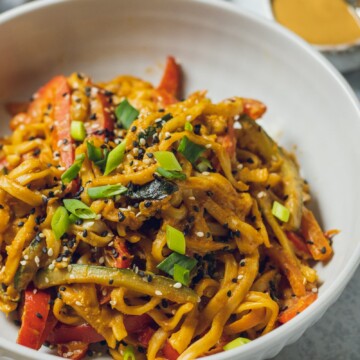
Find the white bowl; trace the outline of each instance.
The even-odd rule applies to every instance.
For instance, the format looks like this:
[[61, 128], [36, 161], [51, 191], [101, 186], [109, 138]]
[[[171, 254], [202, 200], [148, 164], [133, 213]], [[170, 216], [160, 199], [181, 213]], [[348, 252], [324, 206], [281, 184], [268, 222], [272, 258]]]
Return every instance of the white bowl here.
[[[178, 0], [111, 0], [49, 1], [31, 3], [0, 16], [0, 97], [3, 101], [26, 98], [54, 74], [81, 71], [91, 74], [97, 79], [109, 79], [117, 74], [128, 73], [158, 82], [166, 54], [174, 54], [182, 63], [186, 78], [186, 90], [208, 89], [211, 97], [217, 100], [235, 95], [257, 98], [263, 100], [269, 108], [263, 122], [272, 135], [281, 133], [280, 142], [288, 148], [296, 144], [298, 157], [304, 175], [311, 185], [314, 199], [325, 228], [339, 228], [343, 231], [334, 241], [335, 256], [327, 266], [318, 265], [317, 269], [323, 282], [318, 300], [296, 318], [267, 335], [239, 348], [212, 356], [211, 359], [247, 359], [258, 360], [275, 356], [284, 346], [297, 340], [307, 328], [316, 322], [339, 296], [356, 269], [360, 259], [360, 228], [357, 216], [360, 199], [359, 182], [360, 149], [358, 142], [360, 131], [360, 113], [357, 100], [348, 85], [334, 68], [307, 44], [278, 25], [243, 12], [235, 6], [223, 2], [199, 0], [194, 1]], [[0, 320], [0, 354], [19, 359], [49, 359], [51, 356], [16, 345], [17, 327], [2, 316]]]

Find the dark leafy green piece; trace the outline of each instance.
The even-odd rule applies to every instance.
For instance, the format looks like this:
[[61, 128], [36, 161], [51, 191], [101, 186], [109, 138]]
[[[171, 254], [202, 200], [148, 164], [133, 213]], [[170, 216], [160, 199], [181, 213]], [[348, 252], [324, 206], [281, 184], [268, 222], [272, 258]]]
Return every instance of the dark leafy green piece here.
[[178, 191], [178, 187], [175, 183], [162, 179], [158, 178], [149, 183], [142, 186], [134, 185], [132, 184], [128, 186], [128, 191], [126, 194], [127, 197], [134, 200], [147, 200], [145, 199], [154, 200], [161, 200], [177, 191]]

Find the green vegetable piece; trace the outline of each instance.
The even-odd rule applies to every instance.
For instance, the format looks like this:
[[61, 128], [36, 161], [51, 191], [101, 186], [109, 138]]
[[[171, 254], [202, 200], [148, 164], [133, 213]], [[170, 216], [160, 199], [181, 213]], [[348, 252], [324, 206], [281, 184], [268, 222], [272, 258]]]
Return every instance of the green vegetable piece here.
[[182, 168], [178, 161], [173, 152], [167, 151], [158, 151], [153, 153], [156, 159], [160, 166], [166, 170], [171, 171], [182, 171]]
[[93, 143], [89, 142], [87, 142], [87, 147], [88, 157], [91, 161], [95, 162], [99, 161], [103, 159], [101, 148], [96, 147]]
[[190, 271], [181, 266], [182, 265], [175, 264], [174, 267], [174, 273], [173, 277], [175, 281], [179, 282], [184, 285], [187, 286], [189, 285], [190, 279]]
[[173, 227], [167, 224], [166, 229], [166, 235], [167, 245], [169, 249], [183, 255], [185, 254], [186, 247], [186, 243], [184, 234], [180, 231]]
[[289, 220], [290, 216], [290, 211], [284, 206], [280, 203], [276, 201], [274, 201], [272, 208], [272, 214], [277, 218], [282, 221], [286, 223]]
[[159, 264], [158, 263], [157, 268], [163, 271], [172, 276], [174, 275], [174, 265], [177, 264], [190, 271], [196, 266], [197, 262], [195, 259], [174, 252], [166, 258]]
[[86, 130], [83, 122], [81, 121], [72, 121], [71, 124], [70, 133], [72, 138], [77, 141], [82, 141], [85, 139], [86, 135]]
[[69, 183], [77, 177], [81, 168], [82, 165], [85, 158], [85, 154], [81, 154], [77, 156], [73, 164], [62, 174], [61, 179], [64, 184], [68, 184]]
[[178, 171], [173, 171], [165, 170], [164, 168], [160, 167], [158, 167], [156, 171], [159, 174], [165, 178], [171, 180], [184, 180], [186, 179], [186, 175], [182, 172]]
[[67, 210], [79, 218], [84, 219], [93, 219], [96, 217], [96, 213], [92, 210], [85, 204], [82, 201], [74, 199], [64, 199], [63, 202], [66, 209]]
[[178, 148], [178, 151], [184, 155], [187, 160], [194, 164], [200, 156], [206, 149], [206, 148], [202, 146], [195, 143], [188, 139], [188, 137], [184, 136], [181, 141]]
[[233, 349], [237, 347], [242, 346], [252, 341], [246, 338], [239, 337], [226, 344], [223, 348], [225, 351]]
[[109, 174], [118, 167], [118, 166], [123, 160], [125, 152], [126, 146], [126, 141], [124, 140], [112, 150], [110, 152], [107, 157], [107, 159], [104, 174], [105, 176]]
[[127, 188], [122, 185], [106, 185], [104, 186], [103, 186], [88, 188], [87, 192], [90, 198], [93, 199], [97, 199], [113, 197], [113, 196], [120, 195], [127, 192]]
[[125, 347], [123, 354], [123, 359], [126, 360], [136, 360], [135, 352], [134, 351], [134, 347], [131, 345], [129, 345]]
[[58, 207], [53, 215], [51, 222], [51, 226], [56, 239], [60, 239], [62, 235], [66, 232], [70, 224], [69, 217], [67, 210], [62, 206], [61, 206], [59, 207]]
[[208, 171], [209, 169], [212, 170], [213, 168], [211, 163], [208, 159], [201, 157], [199, 158], [200, 162], [196, 165], [197, 169], [201, 172]]
[[192, 122], [186, 121], [185, 126], [184, 124], [184, 128], [187, 132], [188, 131], [192, 132], [193, 131], [193, 127], [191, 123]]
[[174, 183], [161, 178], [158, 178], [142, 186], [129, 187], [126, 196], [131, 199], [136, 200], [161, 200], [177, 191], [178, 191], [178, 186]]
[[80, 218], [74, 215], [75, 214], [70, 214], [69, 217], [70, 224], [75, 224]]
[[129, 129], [130, 128], [132, 123], [139, 115], [139, 111], [132, 106], [128, 101], [129, 100], [125, 99], [118, 105], [115, 111], [115, 112], [117, 119], [117, 123], [122, 125], [125, 129]]
[[[72, 264], [71, 269], [66, 268], [62, 269], [51, 269], [45, 268], [38, 271], [33, 279], [35, 287], [39, 289], [44, 289], [56, 286], [75, 283], [86, 283], [102, 285], [104, 286], [123, 287], [129, 290], [156, 297], [159, 291], [162, 293], [162, 297], [177, 303], [185, 303], [189, 302], [196, 304], [199, 299], [198, 295], [191, 289], [187, 287], [177, 288], [173, 286], [176, 282], [172, 279], [146, 272], [140, 275], [129, 269], [122, 269], [99, 266], [79, 264]], [[145, 281], [150, 276], [152, 281]]]

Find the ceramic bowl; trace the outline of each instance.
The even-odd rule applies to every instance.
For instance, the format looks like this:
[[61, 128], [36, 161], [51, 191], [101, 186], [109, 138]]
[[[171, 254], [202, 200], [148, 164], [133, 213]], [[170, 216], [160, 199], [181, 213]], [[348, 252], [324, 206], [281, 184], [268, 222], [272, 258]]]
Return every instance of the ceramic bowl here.
[[[172, 54], [181, 61], [186, 79], [186, 92], [207, 88], [210, 97], [217, 101], [235, 95], [260, 99], [268, 105], [268, 111], [261, 123], [289, 150], [296, 144], [296, 152], [304, 175], [311, 185], [314, 203], [325, 229], [340, 228], [342, 233], [334, 240], [335, 257], [326, 265], [317, 264], [316, 268], [323, 283], [320, 288], [318, 300], [293, 320], [268, 334], [242, 347], [208, 357], [213, 360], [228, 359], [259, 360], [275, 356], [284, 346], [297, 340], [307, 328], [316, 322], [339, 296], [356, 269], [360, 259], [360, 228], [358, 217], [360, 172], [357, 166], [360, 162], [360, 149], [358, 142], [360, 131], [360, 114], [358, 102], [350, 88], [333, 66], [303, 41], [275, 23], [244, 12], [238, 7], [224, 2], [205, 0], [111, 0], [49, 1], [31, 3], [0, 16], [0, 101], [27, 99], [43, 83], [55, 74], [79, 71], [91, 74], [96, 80], [109, 79], [118, 74], [132, 74], [155, 82], [159, 80], [166, 55]], [[0, 355], [14, 359], [50, 359], [47, 348], [37, 352], [15, 344], [18, 328], [4, 316], [0, 316]], [[2, 132], [6, 132], [8, 119], [2, 111]]]

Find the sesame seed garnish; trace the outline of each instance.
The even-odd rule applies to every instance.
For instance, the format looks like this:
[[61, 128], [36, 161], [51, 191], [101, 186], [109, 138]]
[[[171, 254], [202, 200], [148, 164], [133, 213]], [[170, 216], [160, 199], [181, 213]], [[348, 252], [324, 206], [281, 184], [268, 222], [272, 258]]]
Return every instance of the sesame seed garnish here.
[[46, 276], [45, 278], [45, 282], [48, 283], [49, 283], [49, 280]]
[[29, 259], [29, 257], [26, 253], [26, 255], [24, 255], [24, 259], [27, 260]]
[[53, 256], [54, 252], [52, 248], [49, 248], [47, 252], [47, 254], [49, 257]]
[[182, 284], [179, 282], [178, 282], [174, 284], [173, 287], [178, 289], [182, 287]]
[[312, 292], [315, 293], [317, 293], [318, 292], [318, 288], [312, 288]]
[[82, 303], [80, 301], [76, 301], [75, 304], [76, 305], [78, 306], [82, 306]]
[[20, 264], [23, 266], [24, 266], [28, 263], [24, 260], [23, 260], [19, 262], [21, 263]]
[[258, 198], [260, 199], [266, 196], [266, 193], [264, 191], [260, 191], [257, 195]]
[[210, 173], [206, 171], [202, 172], [202, 175], [206, 175], [204, 176], [210, 175]]
[[204, 232], [200, 231], [195, 233], [197, 234], [196, 235], [199, 237], [204, 237]]
[[194, 196], [190, 196], [188, 199], [192, 201], [193, 200], [195, 200], [195, 197]]
[[212, 144], [207, 144], [204, 146], [208, 149], [210, 149], [212, 146]]
[[71, 279], [75, 279], [75, 278], [74, 274], [70, 274], [69, 277]]
[[244, 278], [244, 275], [241, 275], [241, 274], [237, 276], [237, 279], [240, 280]]
[[155, 295], [160, 296], [162, 296], [163, 295], [161, 291], [159, 290], [155, 290]]
[[99, 264], [103, 264], [105, 262], [105, 258], [103, 256], [99, 258]]

